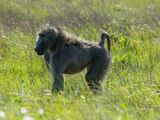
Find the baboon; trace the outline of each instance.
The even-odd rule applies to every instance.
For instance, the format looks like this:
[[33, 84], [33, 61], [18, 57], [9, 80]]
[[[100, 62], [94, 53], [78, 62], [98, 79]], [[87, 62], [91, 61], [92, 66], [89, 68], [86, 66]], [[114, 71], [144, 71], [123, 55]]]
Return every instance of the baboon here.
[[[35, 50], [38, 55], [44, 55], [44, 59], [48, 68], [51, 73], [53, 77], [52, 92], [58, 92], [64, 89], [64, 81], [63, 74], [72, 74], [77, 73], [81, 71], [85, 68], [87, 68], [87, 73], [85, 76], [86, 81], [89, 87], [94, 94], [99, 93], [101, 90], [101, 83], [109, 67], [110, 61], [110, 37], [108, 33], [104, 31], [101, 35], [101, 39], [100, 39], [99, 43], [96, 43], [83, 40], [79, 38], [68, 33], [60, 28], [55, 28], [49, 25], [42, 29], [38, 35]], [[106, 37], [107, 41], [108, 49], [104, 48], [104, 43]]]

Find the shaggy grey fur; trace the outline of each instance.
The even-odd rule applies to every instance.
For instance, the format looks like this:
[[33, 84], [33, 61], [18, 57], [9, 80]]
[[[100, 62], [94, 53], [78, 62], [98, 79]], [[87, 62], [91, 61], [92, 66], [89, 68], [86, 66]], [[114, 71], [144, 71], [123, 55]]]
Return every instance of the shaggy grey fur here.
[[[63, 74], [72, 74], [77, 73], [81, 71], [85, 68], [87, 68], [87, 73], [85, 76], [86, 81], [89, 87], [92, 91], [95, 94], [101, 91], [101, 82], [103, 79], [108, 69], [110, 62], [110, 37], [108, 33], [104, 31], [101, 35], [101, 39], [98, 43], [88, 42], [90, 41], [81, 40], [78, 38], [60, 29], [55, 29], [54, 27], [48, 26], [46, 28], [42, 29], [38, 36], [38, 37], [35, 50], [36, 51], [38, 55], [44, 55], [44, 59], [48, 68], [51, 73], [53, 77], [53, 79], [52, 92], [56, 92], [60, 91], [64, 89], [64, 83]], [[108, 50], [104, 48], [104, 41], [106, 37], [107, 39]]]

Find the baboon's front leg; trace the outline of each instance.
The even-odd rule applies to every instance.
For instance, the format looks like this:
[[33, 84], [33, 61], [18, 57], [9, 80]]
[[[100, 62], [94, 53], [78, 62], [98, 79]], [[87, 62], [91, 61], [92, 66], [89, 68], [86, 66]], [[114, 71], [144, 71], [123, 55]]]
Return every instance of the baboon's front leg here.
[[63, 54], [58, 53], [54, 55], [51, 60], [51, 70], [53, 78], [52, 88], [52, 92], [56, 92], [63, 91], [64, 87], [64, 81], [63, 74], [67, 64], [66, 63], [67, 60], [65, 59], [64, 58]]
[[58, 92], [64, 89], [64, 81], [63, 74], [62, 73], [58, 73], [55, 71], [53, 71], [53, 80], [54, 78], [52, 85], [52, 92]]

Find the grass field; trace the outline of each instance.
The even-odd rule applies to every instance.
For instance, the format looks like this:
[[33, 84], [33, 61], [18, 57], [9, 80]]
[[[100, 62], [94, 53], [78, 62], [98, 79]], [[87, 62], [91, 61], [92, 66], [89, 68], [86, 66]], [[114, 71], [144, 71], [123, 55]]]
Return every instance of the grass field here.
[[[93, 120], [160, 120], [160, 0], [76, 0], [5, 0], [0, 0], [0, 119], [9, 120]], [[65, 89], [63, 94], [50, 94], [51, 84], [51, 77], [46, 68], [42, 58], [36, 55], [34, 51], [35, 41], [38, 30], [46, 23], [48, 23], [54, 26], [60, 26], [64, 29], [73, 33], [80, 37], [90, 40], [98, 41], [99, 34], [102, 28], [110, 33], [112, 40], [111, 50], [112, 58], [112, 63], [107, 77], [103, 83], [103, 87], [104, 91], [102, 95], [96, 96], [92, 95], [87, 86], [84, 79], [85, 71], [71, 76], [65, 76]]]

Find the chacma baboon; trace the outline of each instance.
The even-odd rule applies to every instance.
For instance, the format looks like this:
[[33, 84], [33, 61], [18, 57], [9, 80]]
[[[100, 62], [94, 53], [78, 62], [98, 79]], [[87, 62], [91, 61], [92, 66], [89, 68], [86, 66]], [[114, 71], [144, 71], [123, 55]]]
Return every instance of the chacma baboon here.
[[[92, 91], [94, 93], [98, 93], [101, 89], [101, 82], [105, 75], [110, 63], [110, 37], [108, 33], [104, 31], [101, 35], [101, 39], [99, 43], [95, 43], [83, 40], [81, 40], [75, 36], [72, 35], [59, 28], [57, 29], [53, 27], [49, 26], [46, 26], [46, 27], [42, 29], [38, 36], [36, 45], [35, 50], [38, 55], [44, 55], [44, 59], [49, 70], [52, 74], [53, 78], [52, 92], [56, 91], [56, 92], [60, 91], [64, 89], [64, 83], [63, 74], [73, 74], [79, 72], [85, 68], [86, 66], [87, 70], [87, 74], [85, 76], [86, 81], [89, 87]], [[108, 49], [104, 49], [104, 43], [106, 37], [107, 41]]]

